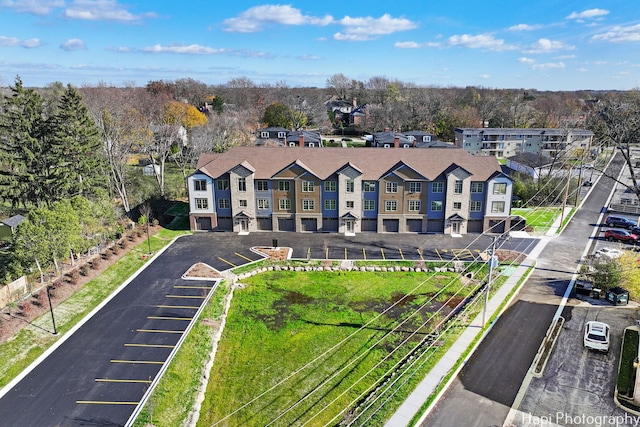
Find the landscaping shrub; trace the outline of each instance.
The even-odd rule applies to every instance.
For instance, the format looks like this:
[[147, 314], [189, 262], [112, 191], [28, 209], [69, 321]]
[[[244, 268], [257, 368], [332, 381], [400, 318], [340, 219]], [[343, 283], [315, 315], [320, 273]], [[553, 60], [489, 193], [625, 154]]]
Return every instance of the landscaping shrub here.
[[81, 266], [79, 270], [80, 275], [85, 276], [89, 275], [88, 274], [88, 267], [85, 263], [85, 265]]
[[91, 268], [95, 270], [99, 269], [101, 264], [101, 261], [98, 257], [91, 262]]

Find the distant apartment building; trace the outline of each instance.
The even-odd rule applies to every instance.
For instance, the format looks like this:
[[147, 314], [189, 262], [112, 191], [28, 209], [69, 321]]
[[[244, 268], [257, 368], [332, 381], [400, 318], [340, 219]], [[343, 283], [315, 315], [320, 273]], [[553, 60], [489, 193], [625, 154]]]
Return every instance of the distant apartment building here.
[[502, 171], [496, 158], [473, 156], [461, 150], [438, 148], [423, 150], [390, 150], [343, 148], [265, 147], [236, 147], [225, 153], [209, 153], [201, 155], [195, 173], [188, 177], [191, 229], [195, 231], [231, 231], [241, 233], [266, 231], [354, 233], [364, 232], [461, 234], [487, 232], [503, 232], [511, 227], [510, 209], [512, 196], [512, 182]]
[[534, 128], [455, 128], [455, 145], [476, 156], [510, 157], [522, 153], [530, 152], [553, 158], [563, 155], [581, 151], [588, 153], [592, 149], [594, 134], [590, 130], [580, 129]]

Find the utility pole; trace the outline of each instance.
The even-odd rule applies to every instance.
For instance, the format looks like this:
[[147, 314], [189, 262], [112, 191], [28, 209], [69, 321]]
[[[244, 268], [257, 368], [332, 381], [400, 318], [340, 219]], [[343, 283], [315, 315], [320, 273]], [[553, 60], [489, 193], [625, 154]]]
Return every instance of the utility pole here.
[[564, 213], [567, 202], [568, 194], [569, 190], [572, 171], [572, 167], [570, 167], [569, 170], [566, 187], [565, 186], [565, 191], [562, 205], [560, 221], [560, 230], [562, 227], [562, 225], [564, 221]]
[[496, 245], [499, 238], [494, 236], [492, 242], [488, 260], [489, 268], [489, 273], [487, 283], [485, 289], [485, 298], [483, 311], [482, 318], [482, 327], [485, 327], [486, 323], [487, 305], [488, 307], [489, 296], [492, 279], [494, 264], [497, 264], [497, 258], [495, 258]]

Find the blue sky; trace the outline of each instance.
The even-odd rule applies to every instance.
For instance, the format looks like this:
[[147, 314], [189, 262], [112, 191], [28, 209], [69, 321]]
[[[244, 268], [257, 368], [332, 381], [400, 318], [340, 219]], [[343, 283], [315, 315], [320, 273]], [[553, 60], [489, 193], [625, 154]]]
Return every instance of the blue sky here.
[[0, 0], [0, 84], [10, 85], [18, 74], [26, 86], [40, 86], [56, 81], [78, 85], [99, 83], [145, 85], [149, 80], [191, 78], [210, 84], [222, 84], [239, 77], [247, 77], [258, 84], [284, 82], [290, 86], [325, 86], [327, 78], [338, 73], [363, 81], [375, 75], [426, 86], [480, 86], [492, 88], [522, 88], [543, 90], [628, 89], [640, 87], [640, 0], [565, 1], [551, 0], [514, 1], [486, 0], [429, 1], [423, 0], [370, 1], [352, 0], [347, 2], [303, 1], [276, 3], [237, 0], [233, 1], [109, 0]]

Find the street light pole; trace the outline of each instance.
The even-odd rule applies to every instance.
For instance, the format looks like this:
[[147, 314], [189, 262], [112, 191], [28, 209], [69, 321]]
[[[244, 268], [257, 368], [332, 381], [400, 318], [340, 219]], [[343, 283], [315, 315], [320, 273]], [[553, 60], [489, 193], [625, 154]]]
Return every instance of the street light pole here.
[[53, 310], [50, 293], [50, 286], [46, 286], [46, 291], [48, 299], [50, 310], [52, 321], [53, 327], [53, 331], [54, 329], [53, 335], [57, 335], [58, 334], [55, 321]]

